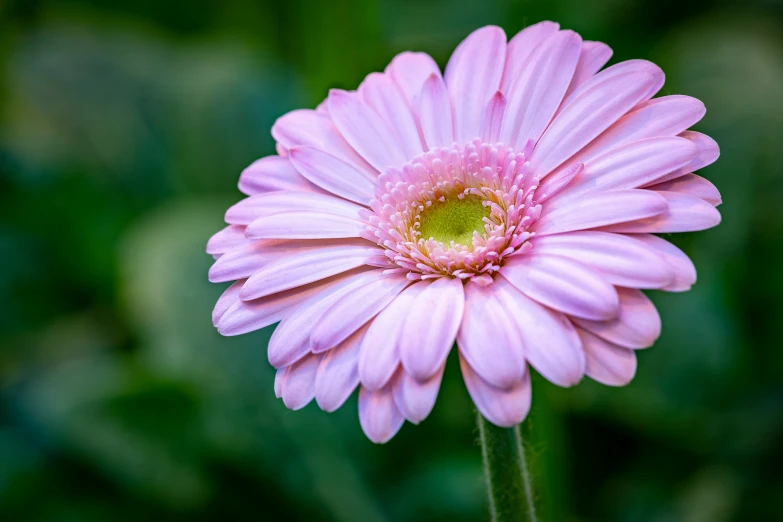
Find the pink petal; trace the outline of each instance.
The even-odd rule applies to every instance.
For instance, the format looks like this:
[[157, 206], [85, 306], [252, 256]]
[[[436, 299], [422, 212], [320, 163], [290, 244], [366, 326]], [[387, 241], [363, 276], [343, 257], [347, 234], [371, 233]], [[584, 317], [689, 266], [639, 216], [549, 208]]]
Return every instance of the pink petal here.
[[410, 286], [397, 295], [391, 303], [383, 309], [371, 323], [361, 347], [359, 361], [359, 373], [362, 384], [370, 390], [377, 390], [385, 386], [399, 365], [400, 355], [398, 346], [401, 335], [410, 306], [414, 303], [417, 295], [428, 286], [428, 282], [419, 282]]
[[282, 398], [284, 403], [289, 409], [296, 410], [300, 409], [307, 405], [315, 396], [315, 389], [316, 373], [321, 361], [321, 355], [315, 354], [311, 354], [304, 357], [286, 368], [281, 377], [280, 385]]
[[608, 282], [614, 285], [637, 288], [662, 288], [672, 283], [675, 277], [674, 270], [668, 266], [661, 254], [655, 249], [628, 236], [596, 231], [580, 231], [532, 238], [533, 252], [542, 255], [553, 255], [569, 258], [601, 273]]
[[462, 281], [458, 278], [441, 277], [425, 287], [414, 299], [405, 316], [405, 325], [399, 339], [400, 355], [405, 371], [420, 381], [426, 381], [442, 367], [453, 345], [463, 317], [465, 299]]
[[584, 373], [584, 354], [578, 334], [566, 316], [543, 306], [512, 287], [508, 292], [515, 320], [518, 324], [519, 338], [523, 346], [526, 359], [540, 374], [553, 383], [565, 387], [573, 386], [580, 381]]
[[330, 349], [345, 340], [353, 333], [387, 307], [402, 290], [412, 282], [403, 275], [394, 274], [384, 276], [355, 289], [340, 300], [329, 307], [314, 326], [310, 338], [311, 349], [316, 352]]
[[616, 317], [619, 305], [618, 297], [614, 287], [610, 284], [598, 273], [578, 261], [554, 255], [540, 254], [534, 250], [530, 253], [512, 257], [502, 268], [500, 272], [512, 285], [529, 297], [546, 306], [567, 314], [594, 320], [603, 320]]
[[543, 21], [526, 28], [515, 35], [508, 43], [506, 55], [506, 61], [500, 88], [506, 94], [516, 80], [535, 49], [550, 36], [556, 33], [559, 29], [559, 24], [549, 21]]
[[566, 93], [566, 98], [593, 76], [608, 62], [613, 53], [612, 49], [607, 45], [601, 42], [589, 41], [584, 41], [581, 48], [578, 62], [571, 82]]
[[485, 287], [470, 283], [465, 286], [465, 306], [463, 318], [457, 339], [460, 353], [467, 361], [472, 369], [491, 385], [501, 388], [510, 388], [521, 381], [525, 372], [524, 355], [517, 322], [512, 315], [516, 313], [514, 309], [508, 307], [503, 297], [503, 280], [498, 277], [493, 284]]
[[[531, 156], [530, 168], [540, 176], [544, 176], [563, 163], [611, 125], [641, 100], [643, 100], [654, 79], [647, 73], [633, 71], [618, 75], [607, 74], [608, 69], [598, 74], [572, 94], [574, 98], [557, 116], [541, 138]], [[583, 161], [577, 157], [575, 161]]]
[[325, 411], [332, 412], [338, 409], [347, 399], [359, 384], [358, 365], [359, 348], [368, 328], [363, 327], [342, 343], [324, 354], [316, 374], [315, 383], [315, 398], [320, 408]]
[[242, 225], [248, 225], [257, 219], [286, 211], [324, 211], [351, 217], [357, 217], [362, 207], [355, 204], [327, 194], [301, 193], [286, 191], [279, 191], [255, 195], [244, 199], [228, 209], [226, 213], [226, 221], [233, 224]]
[[636, 372], [637, 362], [634, 350], [614, 345], [584, 330], [579, 331], [584, 346], [586, 365], [586, 374], [591, 378], [603, 384], [611, 386], [623, 386], [628, 384], [633, 378]]
[[541, 204], [562, 191], [581, 173], [584, 167], [583, 163], [575, 163], [554, 174], [547, 176], [543, 182], [539, 186], [536, 192], [536, 203]]
[[359, 238], [367, 225], [356, 217], [349, 217], [328, 212], [310, 211], [294, 211], [282, 212], [256, 219], [247, 229], [246, 233], [249, 238], [256, 239], [319, 239], [342, 238]]
[[348, 143], [339, 132], [328, 112], [320, 112], [309, 110], [295, 110], [278, 119], [272, 128], [272, 134], [280, 146], [287, 150], [295, 147], [310, 146], [322, 150], [351, 165], [356, 169], [364, 171], [367, 175], [376, 176], [378, 171], [370, 166]]
[[217, 327], [220, 320], [235, 302], [239, 301], [239, 293], [246, 280], [238, 280], [228, 287], [222, 294], [217, 301], [212, 314], [213, 325]]
[[696, 281], [697, 276], [694, 264], [685, 253], [674, 245], [660, 237], [648, 234], [640, 234], [638, 235], [632, 235], [633, 238], [643, 242], [650, 247], [655, 249], [664, 259], [668, 267], [673, 270], [675, 275], [674, 281], [669, 285], [661, 289], [674, 292], [688, 291]]
[[523, 68], [517, 79], [507, 92], [507, 106], [501, 132], [501, 141], [508, 144], [517, 150], [521, 150], [528, 140], [538, 141], [551, 121], [561, 102], [575, 70], [579, 57], [582, 40], [579, 35], [571, 31], [561, 31], [550, 36], [536, 48]]
[[649, 190], [659, 191], [676, 192], [693, 196], [703, 200], [714, 206], [718, 206], [723, 202], [719, 191], [711, 182], [700, 176], [693, 174], [686, 174], [686, 175], [661, 183], [649, 186]]
[[638, 188], [662, 176], [669, 171], [679, 168], [691, 162], [697, 153], [696, 147], [689, 140], [677, 137], [660, 137], [636, 141], [615, 149], [585, 164], [582, 173], [568, 187], [555, 197], [550, 205], [560, 206], [589, 194], [611, 190]]
[[423, 136], [427, 147], [430, 150], [436, 147], [443, 147], [450, 146], [454, 141], [451, 104], [445, 82], [439, 74], [432, 74], [424, 83], [419, 100], [418, 114]]
[[376, 182], [376, 175], [369, 173], [365, 170], [359, 169], [325, 152], [313, 147], [295, 147], [290, 150], [290, 158], [293, 165], [301, 174], [315, 185], [338, 196], [360, 204], [365, 205], [374, 197], [374, 189]]
[[532, 225], [531, 231], [535, 231], [538, 235], [545, 235], [587, 229], [646, 218], [666, 212], [668, 207], [667, 201], [658, 193], [645, 190], [632, 189], [599, 193], [590, 195], [550, 212], [545, 207], [542, 215], [538, 221]]
[[648, 88], [641, 100], [647, 100], [653, 96], [662, 86], [665, 79], [664, 74], [660, 67], [649, 61], [636, 59], [634, 60], [628, 60], [614, 65], [587, 79], [581, 86], [565, 97], [561, 106], [561, 110], [579, 97], [585, 92], [591, 90], [596, 86], [608, 80], [631, 73], [646, 73], [652, 77], [652, 82], [648, 84]]
[[373, 109], [389, 127], [398, 140], [406, 156], [412, 158], [424, 152], [416, 123], [409, 104], [390, 76], [378, 73], [371, 73], [360, 86], [358, 92], [365, 103]]
[[282, 190], [302, 192], [319, 192], [319, 189], [302, 177], [293, 167], [288, 158], [277, 156], [269, 156], [257, 160], [242, 171], [239, 180], [239, 190], [250, 196], [257, 194], [274, 191]]
[[367, 246], [367, 241], [355, 239], [343, 240], [314, 240], [310, 241], [290, 240], [263, 240], [249, 241], [244, 245], [240, 246], [221, 256], [211, 267], [209, 273], [209, 281], [214, 282], [223, 282], [250, 277], [263, 266], [285, 257], [310, 253], [325, 247], [333, 247], [347, 245]]
[[655, 181], [655, 183], [662, 183], [670, 180], [675, 179], [703, 168], [713, 163], [719, 157], [720, 151], [716, 142], [708, 136], [697, 132], [685, 131], [679, 135], [693, 142], [698, 151], [697, 157], [687, 165], [666, 175]]
[[268, 346], [268, 358], [273, 367], [277, 367], [289, 365], [311, 351], [310, 340], [311, 333], [315, 325], [329, 307], [354, 291], [383, 277], [382, 270], [372, 270], [359, 273], [352, 273], [337, 279], [334, 283], [319, 293], [311, 295], [292, 311], [286, 314], [273, 333]]
[[359, 399], [359, 417], [361, 426], [364, 432], [372, 442], [380, 444], [389, 441], [400, 429], [405, 419], [395, 406], [391, 385], [385, 388], [377, 391], [370, 391], [363, 387], [360, 388]]
[[473, 369], [464, 357], [460, 356], [460, 365], [465, 383], [468, 391], [479, 412], [488, 420], [497, 426], [506, 427], [512, 427], [522, 422], [529, 412], [532, 398], [529, 372], [525, 371], [522, 379], [518, 380], [514, 386], [506, 389], [493, 386], [484, 380]]
[[418, 381], [402, 369], [399, 369], [392, 384], [394, 397], [397, 408], [407, 420], [415, 424], [419, 423], [425, 419], [433, 409], [441, 383], [444, 368], [442, 367], [426, 381]]
[[242, 300], [255, 299], [300, 286], [332, 276], [365, 265], [367, 260], [378, 254], [378, 248], [365, 241], [364, 244], [351, 243], [340, 245], [329, 246], [299, 253], [294, 256], [279, 258], [259, 268], [248, 280], [242, 290], [241, 295]]
[[244, 234], [245, 227], [240, 225], [230, 225], [215, 234], [208, 240], [206, 252], [211, 255], [222, 254], [247, 242], [247, 240]]
[[506, 105], [506, 100], [502, 93], [499, 91], [489, 100], [482, 119], [480, 135], [482, 140], [486, 143], [497, 143], [500, 138], [500, 133]]
[[702, 102], [694, 98], [678, 95], [671, 95], [646, 101], [638, 105], [630, 112], [621, 118], [598, 137], [573, 157], [570, 161], [589, 161], [623, 145], [647, 138], [676, 136], [699, 121], [704, 115], [706, 110]]
[[456, 141], [463, 143], [478, 137], [481, 120], [486, 103], [499, 87], [504, 68], [506, 48], [506, 36], [501, 28], [493, 26], [486, 26], [475, 31], [459, 44], [449, 60], [445, 72], [445, 80], [452, 101]]
[[389, 167], [402, 165], [409, 159], [403, 151], [401, 143], [386, 123], [354, 94], [333, 88], [329, 95], [329, 111], [334, 123], [347, 142], [371, 165], [377, 170], [382, 172]]
[[626, 348], [637, 349], [646, 348], [652, 346], [661, 333], [661, 322], [660, 317], [653, 303], [639, 290], [627, 288], [617, 288], [620, 299], [620, 311], [616, 319], [605, 321], [590, 321], [572, 317], [573, 322], [578, 326], [612, 343]]
[[721, 215], [714, 206], [699, 198], [690, 195], [673, 192], [653, 192], [664, 197], [668, 204], [667, 211], [655, 216], [632, 221], [616, 224], [603, 228], [608, 231], [626, 233], [667, 233], [684, 232], [704, 230], [718, 225], [721, 220]]
[[395, 57], [387, 68], [386, 73], [390, 74], [412, 108], [418, 106], [418, 97], [421, 91], [423, 84], [431, 74], [441, 75], [440, 71], [436, 63], [427, 53], [403, 52]]

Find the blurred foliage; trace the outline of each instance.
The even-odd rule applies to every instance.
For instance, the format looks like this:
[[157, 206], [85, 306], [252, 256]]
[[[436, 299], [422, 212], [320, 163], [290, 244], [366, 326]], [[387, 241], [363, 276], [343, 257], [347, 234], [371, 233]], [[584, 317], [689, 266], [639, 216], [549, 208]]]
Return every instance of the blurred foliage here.
[[760, 522], [783, 520], [783, 354], [779, 322], [783, 315], [783, 183], [778, 156], [783, 136], [783, 11], [775, 0], [673, 2], [559, 0], [555, 1], [383, 0], [305, 1], [6, 0], [0, 3], [0, 340], [0, 521], [236, 520], [373, 522], [394, 521], [475, 521], [487, 518], [472, 408], [452, 360], [434, 414], [419, 427], [406, 426], [388, 445], [374, 446], [360, 433], [355, 398], [333, 415], [311, 406], [292, 414], [274, 397], [265, 348], [270, 329], [237, 338], [220, 338], [210, 325], [210, 309], [222, 289], [207, 282], [206, 238], [221, 227], [223, 209], [240, 197], [235, 187], [240, 168], [275, 149], [268, 129], [276, 117], [296, 107], [314, 107], [332, 86], [354, 88], [368, 72], [382, 69], [395, 53], [408, 49], [428, 51], [443, 65], [456, 44], [475, 27], [493, 22], [510, 34], [535, 21], [552, 19], [615, 48], [614, 60], [648, 57], [669, 74], [664, 92], [692, 94], [706, 102], [709, 115], [696, 127], [722, 144], [722, 158], [704, 172], [724, 193], [723, 224], [715, 230], [672, 239], [691, 255], [699, 268], [700, 283], [688, 294], [652, 293], [664, 320], [664, 334], [654, 348], [641, 354], [637, 379], [627, 388], [609, 389], [591, 382], [564, 391], [536, 378], [533, 413], [525, 425], [545, 521]]

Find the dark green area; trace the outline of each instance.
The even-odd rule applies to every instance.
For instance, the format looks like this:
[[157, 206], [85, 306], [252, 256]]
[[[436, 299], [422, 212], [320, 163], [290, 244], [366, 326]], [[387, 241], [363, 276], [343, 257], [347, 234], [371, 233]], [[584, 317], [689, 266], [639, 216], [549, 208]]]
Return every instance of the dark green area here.
[[473, 409], [452, 360], [434, 413], [418, 427], [406, 425], [388, 445], [374, 446], [360, 433], [355, 398], [333, 415], [311, 406], [293, 414], [275, 399], [265, 349], [270, 331], [223, 339], [211, 328], [210, 310], [222, 287], [207, 283], [206, 238], [221, 227], [224, 208], [241, 197], [235, 186], [241, 168], [274, 150], [269, 128], [277, 116], [297, 107], [314, 107], [331, 87], [354, 88], [368, 72], [381, 70], [396, 53], [408, 49], [429, 51], [442, 66], [457, 43], [477, 26], [495, 22], [512, 34], [528, 24], [550, 18], [615, 48], [614, 60], [651, 58], [668, 72], [664, 93], [685, 93], [704, 100], [709, 113], [696, 128], [713, 136], [722, 147], [722, 159], [702, 172], [723, 192], [723, 225], [707, 232], [672, 237], [698, 265], [699, 281], [689, 294], [652, 293], [663, 317], [664, 333], [655, 347], [640, 354], [638, 376], [628, 388], [610, 389], [589, 381], [566, 391], [534, 378], [533, 413], [522, 431], [533, 458], [541, 522], [766, 522], [783, 520], [783, 334], [783, 173], [779, 164], [783, 131], [783, 18], [779, 2], [768, 0], [729, 1], [441, 0], [254, 1], [182, 0], [6, 0], [0, 3], [0, 460], [0, 520], [12, 522], [161, 520], [393, 522], [480, 521], [488, 518]]

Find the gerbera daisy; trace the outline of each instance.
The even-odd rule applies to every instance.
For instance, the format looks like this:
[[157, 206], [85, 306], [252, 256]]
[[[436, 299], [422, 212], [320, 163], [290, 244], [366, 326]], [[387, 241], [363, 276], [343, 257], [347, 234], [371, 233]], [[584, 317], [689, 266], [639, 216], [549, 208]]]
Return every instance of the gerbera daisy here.
[[218, 301], [212, 318], [221, 335], [237, 335], [278, 323], [267, 348], [270, 362], [277, 369], [275, 392], [289, 408], [300, 409], [314, 399], [326, 412], [338, 409], [358, 386], [360, 424], [371, 441], [388, 442], [405, 421], [420, 423], [433, 408], [449, 352], [456, 342], [464, 382], [481, 415], [498, 426], [515, 426], [525, 418], [531, 403], [530, 366], [556, 385], [573, 386], [585, 376], [608, 385], [626, 385], [636, 372], [635, 350], [653, 345], [662, 327], [655, 307], [640, 289], [686, 291], [696, 280], [695, 268], [684, 252], [654, 234], [702, 230], [719, 224], [720, 194], [711, 183], [693, 172], [717, 160], [718, 148], [712, 138], [687, 130], [706, 113], [700, 100], [678, 94], [653, 98], [665, 82], [662, 70], [646, 60], [629, 60], [601, 70], [613, 52], [603, 43], [589, 41], [548, 21], [525, 28], [508, 42], [500, 27], [484, 27], [469, 35], [454, 52], [443, 74], [428, 54], [406, 52], [395, 57], [383, 73], [371, 73], [353, 93], [334, 89], [316, 110], [296, 110], [281, 117], [272, 128], [278, 155], [260, 158], [241, 173], [239, 189], [248, 196], [226, 212], [227, 227], [212, 237], [206, 250], [217, 258], [208, 275], [213, 282], [235, 281]]

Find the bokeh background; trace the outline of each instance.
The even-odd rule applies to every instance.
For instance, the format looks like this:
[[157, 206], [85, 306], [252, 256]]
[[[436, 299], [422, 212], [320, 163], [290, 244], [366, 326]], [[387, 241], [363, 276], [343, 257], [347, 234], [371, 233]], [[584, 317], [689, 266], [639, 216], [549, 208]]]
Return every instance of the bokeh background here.
[[720, 161], [701, 172], [723, 192], [723, 225], [709, 231], [672, 238], [696, 261], [700, 282], [687, 294], [651, 293], [663, 316], [664, 333], [655, 347], [640, 354], [638, 376], [628, 388], [610, 389], [589, 381], [566, 391], [536, 378], [533, 411], [524, 428], [534, 467], [542, 521], [763, 522], [783, 520], [783, 174], [780, 157], [783, 140], [783, 13], [780, 1], [644, 1], [358, 0], [261, 2], [249, 0], [0, 0], [0, 465], [0, 520], [11, 522], [162, 520], [392, 522], [488, 520], [473, 409], [452, 360], [435, 411], [419, 428], [407, 424], [390, 443], [376, 447], [361, 434], [354, 397], [337, 414], [322, 413], [313, 403], [300, 413], [289, 412], [272, 394], [273, 372], [264, 353], [271, 329], [236, 338], [221, 338], [210, 325], [210, 309], [223, 287], [207, 283], [206, 238], [221, 228], [224, 209], [241, 197], [235, 185], [242, 167], [274, 150], [269, 130], [276, 117], [297, 107], [314, 107], [331, 87], [354, 88], [368, 72], [381, 70], [398, 51], [427, 50], [443, 66], [455, 45], [474, 28], [494, 22], [509, 34], [547, 18], [614, 47], [613, 62], [636, 57], [656, 61], [668, 74], [663, 93], [685, 93], [704, 100], [709, 113], [696, 129], [714, 136], [723, 149]]

